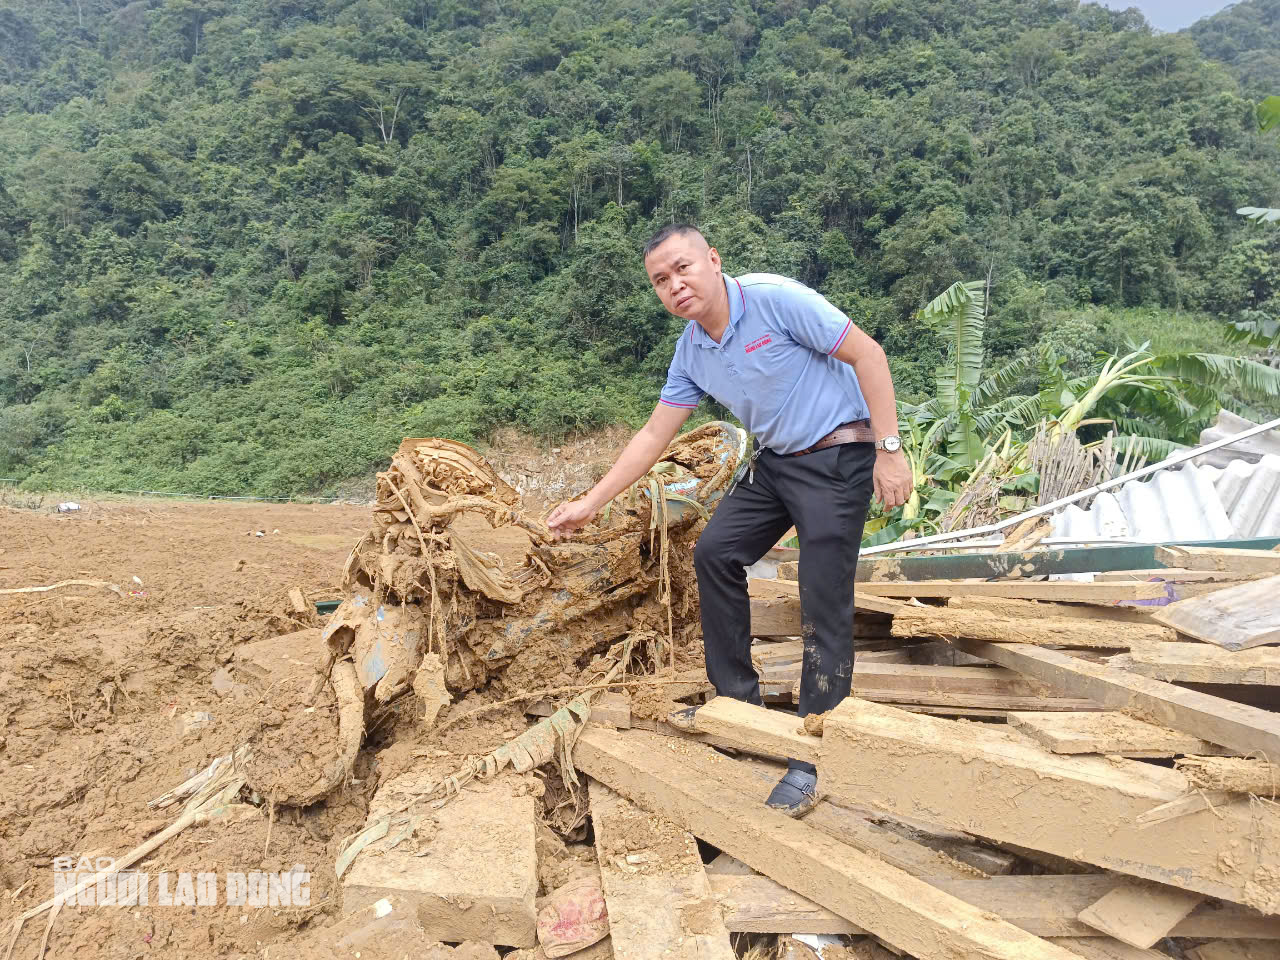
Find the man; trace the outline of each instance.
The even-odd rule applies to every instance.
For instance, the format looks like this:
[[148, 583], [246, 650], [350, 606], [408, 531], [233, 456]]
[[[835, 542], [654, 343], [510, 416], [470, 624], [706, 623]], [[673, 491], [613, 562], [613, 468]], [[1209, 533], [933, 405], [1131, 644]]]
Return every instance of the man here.
[[[853, 582], [865, 516], [873, 492], [888, 510], [907, 501], [912, 485], [910, 471], [900, 450], [895, 397], [886, 357], [880, 346], [820, 295], [795, 281], [763, 273], [725, 279], [718, 254], [695, 227], [679, 223], [659, 230], [644, 249], [644, 265], [656, 294], [672, 314], [690, 321], [678, 343], [659, 402], [645, 426], [634, 436], [607, 474], [581, 499], [559, 505], [548, 517], [548, 528], [561, 537], [586, 525], [599, 509], [651, 469], [703, 396], [709, 393], [735, 414], [758, 444], [748, 471], [722, 500], [694, 549], [708, 677], [719, 695], [761, 704], [759, 681], [750, 659], [750, 610], [744, 567], [760, 559], [793, 524], [799, 536], [804, 653], [798, 708], [800, 716], [825, 712], [850, 694], [852, 668]], [[766, 803], [798, 818], [816, 804], [816, 769], [794, 759]], [[672, 714], [672, 723], [691, 729], [695, 707]]]

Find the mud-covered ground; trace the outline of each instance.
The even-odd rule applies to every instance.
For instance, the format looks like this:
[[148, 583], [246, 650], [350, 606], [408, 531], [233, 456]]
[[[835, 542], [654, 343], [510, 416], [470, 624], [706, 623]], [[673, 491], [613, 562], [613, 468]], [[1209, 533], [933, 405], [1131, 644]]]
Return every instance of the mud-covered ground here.
[[[304, 683], [309, 645], [280, 646], [296, 676], [279, 684], [214, 684], [215, 675], [251, 644], [319, 625], [317, 617], [295, 611], [288, 592], [299, 587], [310, 601], [339, 598], [338, 579], [352, 543], [369, 525], [367, 505], [277, 505], [113, 499], [85, 502], [75, 515], [0, 505], [0, 589], [46, 585], [68, 579], [103, 580], [119, 586], [123, 595], [90, 586], [0, 597], [0, 957], [13, 918], [54, 895], [54, 858], [121, 856], [173, 822], [179, 808], [152, 810], [146, 804], [280, 720], [278, 708]], [[136, 866], [153, 877], [147, 907], [68, 907], [58, 914], [49, 939], [49, 957], [132, 958], [168, 953], [193, 958], [291, 956], [338, 915], [340, 896], [332, 870], [340, 843], [361, 828], [376, 783], [416, 762], [412, 720], [391, 714], [370, 735], [351, 784], [303, 812], [245, 805], [237, 815], [188, 829]], [[159, 873], [285, 871], [299, 864], [311, 874], [311, 906], [273, 909], [227, 906], [220, 888], [218, 906], [168, 907], [157, 905]], [[499, 712], [482, 727], [457, 726], [456, 750], [490, 749], [524, 724], [522, 716]], [[47, 914], [27, 922], [13, 955], [25, 959], [37, 956]], [[522, 547], [477, 530], [478, 547], [509, 555]], [[199, 730], [191, 715], [203, 712], [213, 721]]]

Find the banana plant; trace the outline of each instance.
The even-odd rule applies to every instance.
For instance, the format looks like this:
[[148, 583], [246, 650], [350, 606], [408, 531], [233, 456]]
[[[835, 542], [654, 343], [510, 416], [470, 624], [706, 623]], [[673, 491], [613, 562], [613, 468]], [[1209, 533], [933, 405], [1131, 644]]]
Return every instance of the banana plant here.
[[974, 415], [972, 399], [982, 380], [983, 342], [986, 312], [986, 292], [983, 280], [955, 283], [923, 308], [918, 315], [921, 321], [943, 335], [947, 342], [947, 359], [935, 372], [935, 404], [939, 418], [947, 422], [946, 451], [948, 458], [962, 467], [971, 469], [985, 454], [983, 440]]

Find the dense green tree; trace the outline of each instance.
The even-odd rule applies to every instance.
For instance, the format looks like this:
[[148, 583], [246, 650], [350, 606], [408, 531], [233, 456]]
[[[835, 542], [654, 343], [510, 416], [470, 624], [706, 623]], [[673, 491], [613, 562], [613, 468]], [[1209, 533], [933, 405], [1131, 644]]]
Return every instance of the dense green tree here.
[[45, 483], [279, 494], [326, 487], [380, 464], [403, 434], [441, 433], [476, 441], [504, 423], [549, 436], [643, 416], [655, 398], [679, 328], [648, 290], [638, 251], [655, 227], [681, 218], [701, 223], [733, 272], [783, 272], [818, 287], [886, 345], [904, 399], [931, 397], [949, 340], [917, 319], [930, 297], [958, 280], [989, 278], [983, 361], [997, 370], [1050, 336], [1077, 377], [1100, 349], [1123, 351], [1123, 337], [1087, 318], [1159, 310], [1243, 323], [1280, 314], [1280, 239], [1234, 216], [1238, 207], [1280, 196], [1280, 145], [1256, 131], [1258, 82], [1275, 76], [1278, 0], [1247, 0], [1179, 35], [1154, 34], [1139, 15], [1070, 0], [657, 0], [484, 0], [0, 0], [0, 473]]

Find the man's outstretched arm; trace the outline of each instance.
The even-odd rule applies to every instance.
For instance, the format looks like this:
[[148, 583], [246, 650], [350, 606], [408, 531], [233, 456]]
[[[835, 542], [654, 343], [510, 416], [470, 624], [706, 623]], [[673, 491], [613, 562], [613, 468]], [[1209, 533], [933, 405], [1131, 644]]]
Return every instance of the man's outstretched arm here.
[[547, 526], [556, 537], [567, 536], [586, 525], [603, 506], [646, 474], [662, 454], [693, 410], [658, 403], [646, 424], [635, 434], [609, 471], [589, 492], [579, 499], [563, 503], [554, 509], [548, 517]]
[[[851, 324], [849, 332], [832, 355], [853, 367], [869, 411], [872, 428], [878, 438], [897, 434], [899, 429], [895, 394], [886, 355], [880, 345], [855, 324]], [[911, 471], [902, 452], [877, 451], [874, 473], [874, 496], [883, 503], [886, 512], [903, 504], [910, 498], [913, 484]]]

